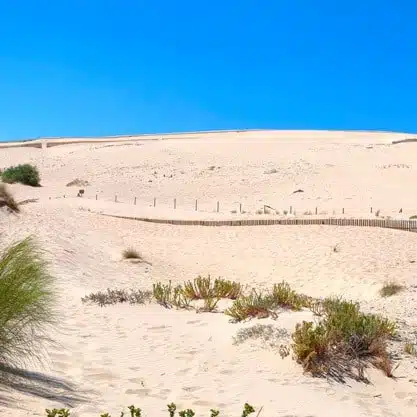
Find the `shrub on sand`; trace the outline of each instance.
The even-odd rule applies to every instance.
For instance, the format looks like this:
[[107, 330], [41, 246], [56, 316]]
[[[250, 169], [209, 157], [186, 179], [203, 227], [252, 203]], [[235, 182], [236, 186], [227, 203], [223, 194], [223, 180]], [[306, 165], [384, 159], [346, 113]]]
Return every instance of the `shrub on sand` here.
[[124, 250], [122, 254], [124, 259], [135, 259], [142, 260], [142, 257], [139, 252], [132, 248], [127, 248], [129, 249]]
[[29, 164], [20, 164], [22, 165], [13, 166], [8, 168], [2, 172], [2, 178], [3, 182], [10, 183], [21, 183], [25, 185], [34, 186], [40, 186], [40, 177], [38, 169], [34, 166]]
[[38, 247], [31, 238], [27, 238], [6, 249], [0, 256], [0, 364], [15, 366], [22, 364], [27, 359], [41, 359], [42, 343], [45, 339], [45, 331], [54, 321], [53, 303], [55, 298], [52, 286], [53, 279], [47, 270], [47, 266]]
[[278, 284], [275, 284], [272, 290], [271, 297], [275, 308], [279, 307], [293, 310], [298, 311], [305, 307], [309, 307], [312, 299], [304, 295], [296, 293], [290, 286], [287, 282], [284, 281]]
[[390, 281], [384, 284], [380, 291], [380, 295], [383, 297], [387, 297], [395, 295], [400, 292], [405, 288], [401, 285], [395, 282]]
[[212, 281], [210, 275], [206, 277], [199, 276], [192, 281], [184, 282], [183, 292], [185, 296], [191, 300], [207, 299], [212, 298], [223, 298], [236, 299], [241, 294], [242, 290], [241, 284], [231, 281], [225, 280], [221, 278]]
[[130, 304], [144, 304], [150, 300], [152, 296], [151, 291], [146, 291], [130, 289], [131, 290], [121, 289], [108, 289], [104, 292], [100, 291], [95, 293], [92, 293], [82, 298], [82, 302], [86, 303], [90, 302], [95, 303], [102, 307], [108, 305], [127, 302]]
[[20, 209], [17, 203], [14, 199], [12, 195], [8, 190], [5, 184], [1, 183], [0, 184], [0, 207], [4, 206], [8, 207], [11, 211], [15, 212], [19, 212], [21, 210]]
[[375, 366], [383, 370], [387, 376], [392, 376], [392, 368], [386, 348], [387, 341], [395, 335], [396, 327], [394, 323], [385, 318], [372, 314], [366, 314], [361, 312], [357, 303], [335, 299], [326, 299], [323, 303], [323, 318], [319, 323], [305, 322], [296, 325], [296, 329], [292, 336], [293, 340], [292, 347], [297, 361], [302, 364], [305, 370], [317, 375], [328, 373], [349, 373], [352, 368], [356, 366], [360, 374], [367, 361]]
[[157, 303], [167, 308], [171, 308], [174, 306], [178, 308], [190, 308], [190, 299], [183, 294], [183, 289], [180, 285], [173, 287], [171, 281], [167, 284], [162, 284], [160, 281], [153, 285], [153, 296]]

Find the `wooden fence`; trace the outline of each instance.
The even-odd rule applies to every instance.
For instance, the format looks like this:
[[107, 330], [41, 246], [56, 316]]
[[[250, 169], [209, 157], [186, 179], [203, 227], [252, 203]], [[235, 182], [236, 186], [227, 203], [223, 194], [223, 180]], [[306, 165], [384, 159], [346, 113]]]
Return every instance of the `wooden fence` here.
[[362, 219], [342, 218], [286, 219], [255, 219], [233, 220], [180, 220], [134, 217], [103, 214], [103, 215], [116, 218], [136, 220], [138, 221], [155, 223], [173, 225], [202, 226], [258, 226], [281, 225], [319, 225], [342, 226], [371, 227], [388, 228], [407, 231], [417, 232], [417, 220], [402, 220], [380, 219]]

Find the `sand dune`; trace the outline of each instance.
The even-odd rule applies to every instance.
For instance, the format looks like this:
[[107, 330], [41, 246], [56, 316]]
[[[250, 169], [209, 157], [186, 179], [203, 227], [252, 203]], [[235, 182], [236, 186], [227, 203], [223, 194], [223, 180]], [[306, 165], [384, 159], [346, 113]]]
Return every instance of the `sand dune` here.
[[[43, 187], [10, 186], [18, 201], [35, 197], [38, 201], [23, 206], [19, 216], [0, 213], [1, 246], [32, 233], [45, 245], [60, 295], [60, 325], [53, 336], [59, 344], [49, 347], [50, 360], [45, 367], [31, 366], [29, 370], [41, 373], [18, 378], [15, 384], [0, 387], [0, 414], [6, 416], [43, 415], [45, 407], [71, 407], [73, 416], [97, 416], [105, 411], [117, 416], [123, 406], [134, 404], [141, 407], [145, 415], [166, 416], [166, 404], [174, 400], [180, 408], [189, 407], [206, 416], [211, 408], [220, 408], [223, 415], [239, 415], [246, 400], [258, 408], [263, 405], [262, 416], [414, 416], [417, 405], [417, 359], [403, 353], [404, 341], [393, 344], [396, 379], [389, 379], [373, 368], [366, 370], [370, 385], [349, 380], [346, 384], [305, 375], [290, 355], [282, 360], [275, 346], [279, 343], [288, 344], [296, 323], [313, 318], [310, 312], [281, 312], [276, 320], [266, 319], [234, 324], [225, 315], [168, 310], [153, 304], [142, 306], [118, 305], [102, 308], [80, 302], [86, 294], [111, 287], [150, 289], [155, 281], [179, 283], [201, 274], [219, 275], [263, 290], [285, 279], [298, 291], [314, 296], [340, 295], [360, 302], [364, 312], [380, 312], [399, 322], [402, 340], [415, 338], [417, 286], [415, 243], [417, 234], [388, 229], [319, 226], [197, 227], [154, 224], [100, 216], [99, 212], [131, 214], [148, 213], [161, 218], [257, 218], [265, 203], [283, 214], [291, 207], [299, 215], [316, 209], [326, 215], [339, 214], [343, 207], [349, 216], [390, 216], [403, 219], [417, 213], [417, 195], [413, 189], [417, 166], [417, 143], [395, 144], [391, 142], [413, 135], [363, 132], [288, 132], [258, 131], [176, 135], [165, 140], [116, 139], [112, 142], [73, 143], [41, 148], [15, 147], [0, 149], [0, 167], [29, 162], [39, 166]], [[235, 345], [233, 339], [239, 329], [267, 323], [281, 330], [274, 346], [252, 340]], [[392, 298], [381, 298], [378, 292], [385, 280], [395, 280], [406, 286], [406, 290]], [[120, 259], [123, 249], [137, 247], [148, 263], [131, 263]], [[88, 181], [83, 199], [75, 197], [80, 187], [65, 186], [76, 178]], [[236, 213], [241, 202], [245, 213]]]

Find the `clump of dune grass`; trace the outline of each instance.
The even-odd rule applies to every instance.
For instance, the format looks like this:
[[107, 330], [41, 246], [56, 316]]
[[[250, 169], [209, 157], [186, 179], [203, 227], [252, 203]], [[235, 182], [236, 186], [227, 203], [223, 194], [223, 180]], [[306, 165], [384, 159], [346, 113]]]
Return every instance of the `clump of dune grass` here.
[[383, 297], [389, 297], [397, 294], [403, 290], [404, 290], [404, 286], [392, 281], [385, 283], [381, 289], [380, 290], [380, 295]]
[[[387, 349], [387, 341], [395, 335], [396, 329], [395, 323], [378, 315], [361, 313], [358, 303], [329, 298], [323, 301], [323, 319], [317, 323], [303, 321], [297, 325], [292, 337], [293, 341], [292, 347], [296, 360], [303, 365], [304, 369], [314, 375], [340, 375], [346, 374], [362, 379], [364, 366], [369, 363], [380, 369], [388, 376], [392, 377], [392, 366]], [[357, 370], [357, 375], [352, 373], [353, 368]]]
[[5, 184], [1, 183], [0, 184], [0, 207], [6, 207], [13, 212], [17, 212], [21, 211], [17, 203], [14, 199], [12, 195], [7, 188]]
[[112, 305], [120, 303], [139, 304], [144, 304], [150, 301], [152, 297], [152, 291], [144, 291], [136, 289], [107, 289], [107, 291], [99, 291], [95, 293], [92, 293], [82, 298], [82, 303], [93, 303], [97, 304], [102, 307], [108, 305]]
[[49, 273], [41, 251], [32, 238], [29, 237], [8, 247], [0, 256], [0, 364], [11, 366], [19, 366], [27, 360], [41, 360], [43, 349], [43, 344], [46, 340], [46, 331], [54, 322], [54, 307], [55, 295], [53, 289], [53, 278]]
[[271, 316], [275, 316], [274, 309], [276, 305], [269, 294], [264, 294], [253, 289], [250, 294], [242, 296], [236, 299], [230, 307], [224, 311], [225, 314], [230, 316], [234, 320], [238, 322], [244, 320], [255, 317], [259, 318], [263, 318]]
[[209, 275], [206, 277], [199, 276], [192, 281], [185, 282], [183, 288], [183, 293], [189, 300], [196, 300], [212, 298], [223, 298], [236, 299], [242, 292], [242, 287], [239, 283], [218, 278], [213, 281]]
[[293, 290], [287, 282], [284, 281], [274, 285], [272, 291], [270, 295], [274, 308], [279, 308], [277, 307], [298, 311], [305, 307], [309, 307], [312, 299], [302, 294], [298, 294], [297, 292]]
[[157, 303], [165, 307], [166, 308], [170, 308], [174, 307], [179, 308], [189, 308], [191, 299], [184, 295], [183, 289], [181, 285], [173, 286], [170, 280], [168, 284], [164, 284], [160, 282], [153, 284], [153, 296]]
[[127, 248], [129, 249], [125, 249], [122, 253], [123, 258], [126, 259], [130, 259], [143, 260], [142, 256], [141, 255], [138, 251], [133, 248]]
[[30, 164], [21, 164], [16, 166], [12, 166], [6, 169], [1, 173], [3, 182], [8, 183], [19, 183], [35, 187], [40, 186], [40, 176], [37, 167]]

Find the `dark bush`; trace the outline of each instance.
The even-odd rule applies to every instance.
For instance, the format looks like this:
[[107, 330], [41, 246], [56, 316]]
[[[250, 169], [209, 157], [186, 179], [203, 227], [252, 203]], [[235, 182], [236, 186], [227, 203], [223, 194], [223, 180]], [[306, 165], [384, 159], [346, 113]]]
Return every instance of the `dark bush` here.
[[22, 165], [13, 166], [6, 169], [2, 172], [2, 178], [3, 182], [8, 183], [20, 183], [25, 185], [34, 186], [40, 186], [40, 177], [38, 169], [34, 166], [30, 164], [20, 164]]

